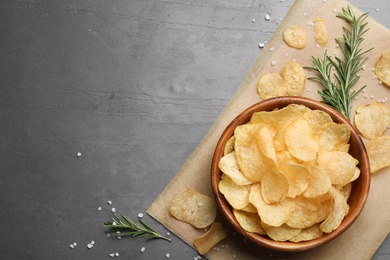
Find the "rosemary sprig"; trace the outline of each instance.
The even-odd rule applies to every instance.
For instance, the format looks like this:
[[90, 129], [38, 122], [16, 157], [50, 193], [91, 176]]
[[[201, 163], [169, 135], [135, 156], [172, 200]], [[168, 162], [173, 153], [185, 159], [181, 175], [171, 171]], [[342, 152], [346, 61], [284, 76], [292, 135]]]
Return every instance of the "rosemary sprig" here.
[[[359, 47], [364, 39], [363, 36], [368, 30], [366, 20], [369, 14], [365, 13], [356, 19], [351, 6], [348, 6], [348, 9], [342, 8], [342, 12], [336, 16], [343, 19], [351, 26], [350, 30], [343, 26], [344, 33], [342, 38], [335, 39], [342, 51], [343, 59], [338, 57], [329, 57], [326, 51], [322, 60], [318, 58], [312, 57], [313, 66], [304, 68], [319, 72], [320, 77], [310, 77], [309, 79], [318, 81], [323, 85], [324, 90], [318, 92], [324, 102], [336, 109], [341, 113], [349, 120], [352, 106], [351, 103], [356, 97], [366, 86], [364, 86], [357, 90], [352, 90], [352, 87], [355, 86], [360, 77], [357, 73], [361, 68], [368, 58], [363, 56], [374, 48], [364, 51]], [[336, 70], [333, 74], [335, 80], [332, 79], [332, 72], [333, 68]]]
[[172, 240], [163, 236], [154, 230], [143, 221], [140, 219], [138, 219], [139, 224], [132, 220], [128, 217], [124, 215], [120, 215], [123, 220], [118, 217], [111, 211], [112, 215], [113, 215], [112, 222], [104, 222], [104, 226], [109, 229], [104, 232], [109, 233], [113, 236], [124, 236], [129, 235], [139, 237], [146, 237], [149, 239], [156, 239], [158, 238], [166, 240], [170, 242]]

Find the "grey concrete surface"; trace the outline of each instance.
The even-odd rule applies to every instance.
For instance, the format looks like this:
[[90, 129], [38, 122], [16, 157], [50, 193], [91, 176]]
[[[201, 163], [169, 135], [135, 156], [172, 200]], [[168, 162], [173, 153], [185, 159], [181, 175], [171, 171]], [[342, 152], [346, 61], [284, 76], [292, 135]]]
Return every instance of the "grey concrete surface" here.
[[[170, 259], [194, 259], [198, 253], [171, 234], [172, 242], [129, 237], [119, 240], [105, 235], [102, 223], [110, 219], [109, 210], [114, 206], [117, 212], [136, 219], [139, 212], [144, 214], [144, 220], [164, 235], [167, 231], [160, 224], [145, 214], [146, 210], [174, 176], [201, 140], [224, 107], [261, 51], [257, 44], [269, 39], [292, 4], [293, 0], [198, 1], [180, 0], [62, 0], [2, 0], [0, 4], [0, 173], [0, 200], [1, 214], [0, 259], [110, 259], [109, 253], [119, 253], [118, 259], [166, 259], [166, 254], [170, 252]], [[385, 0], [349, 0], [355, 5], [390, 29], [390, 2]], [[373, 259], [390, 259], [390, 239], [386, 239]], [[96, 241], [92, 249], [86, 247], [91, 241]], [[267, 12], [272, 17], [268, 22], [264, 18]], [[68, 246], [74, 242], [78, 244], [73, 250]]]

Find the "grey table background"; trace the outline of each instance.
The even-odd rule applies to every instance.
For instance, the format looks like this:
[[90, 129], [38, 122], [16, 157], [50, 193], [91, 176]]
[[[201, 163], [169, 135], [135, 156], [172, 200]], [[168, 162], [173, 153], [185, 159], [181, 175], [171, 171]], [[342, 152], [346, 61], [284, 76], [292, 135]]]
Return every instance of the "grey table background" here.
[[[109, 254], [117, 252], [125, 259], [166, 259], [166, 253], [170, 253], [170, 259], [194, 259], [198, 253], [171, 234], [172, 242], [127, 237], [121, 240], [106, 237], [102, 223], [110, 219], [109, 209], [115, 207], [116, 211], [136, 219], [139, 212], [144, 214], [143, 219], [165, 235], [166, 231], [159, 223], [145, 214], [146, 210], [174, 176], [201, 140], [224, 107], [261, 51], [257, 44], [269, 39], [293, 3], [292, 0], [201, 1], [72, 0], [60, 1], [38, 0], [2, 0], [0, 4], [0, 170], [1, 174], [0, 185], [1, 228], [0, 245], [1, 259], [110, 259]], [[382, 0], [350, 0], [350, 2], [389, 28], [390, 1]], [[390, 239], [386, 239], [373, 259], [390, 259]], [[94, 248], [87, 249], [87, 244], [95, 240]], [[268, 22], [264, 18], [267, 12], [272, 17]], [[68, 246], [74, 242], [78, 244], [73, 250]]]

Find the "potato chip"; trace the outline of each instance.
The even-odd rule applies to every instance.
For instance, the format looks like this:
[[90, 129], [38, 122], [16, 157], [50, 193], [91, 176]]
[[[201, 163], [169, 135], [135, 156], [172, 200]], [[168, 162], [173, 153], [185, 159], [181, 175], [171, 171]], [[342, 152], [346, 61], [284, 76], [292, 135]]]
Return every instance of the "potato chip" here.
[[240, 170], [237, 161], [236, 157], [236, 153], [234, 150], [233, 152], [223, 156], [220, 161], [219, 163], [219, 167], [221, 171], [230, 177], [232, 181], [236, 183], [238, 185], [247, 185], [252, 183], [252, 181], [248, 180], [243, 174]]
[[390, 136], [383, 136], [372, 139], [368, 142], [366, 146], [367, 151], [369, 159], [371, 173], [375, 173], [384, 168], [390, 166]]
[[381, 102], [377, 102], [369, 104], [360, 106], [356, 109], [356, 113], [354, 117], [354, 122], [357, 129], [362, 136], [368, 139], [372, 139], [376, 137], [382, 136], [386, 132], [387, 128], [390, 124], [390, 110], [387, 105]]
[[238, 209], [242, 209], [249, 205], [249, 194], [251, 186], [252, 185], [238, 185], [233, 182], [226, 174], [223, 174], [220, 181], [218, 186], [219, 190], [224, 196], [228, 202], [233, 208]]
[[311, 226], [315, 224], [318, 220], [322, 214], [321, 210], [322, 206], [321, 202], [315, 198], [306, 198], [301, 196], [296, 199], [296, 206], [293, 212], [285, 223], [289, 226], [295, 228], [306, 228]]
[[217, 215], [217, 211], [215, 203], [211, 198], [196, 191], [190, 188], [186, 188], [175, 197], [171, 203], [170, 208], [170, 212], [172, 216], [181, 221], [188, 223], [197, 228], [205, 228], [211, 225], [215, 220]]
[[316, 223], [319, 223], [325, 220], [329, 215], [333, 204], [331, 196], [327, 192], [326, 196], [321, 196], [321, 198], [317, 197], [317, 200], [321, 201], [321, 206], [322, 204], [320, 211], [316, 213], [317, 215], [317, 219]]
[[379, 59], [377, 61], [375, 65], [375, 73], [378, 78], [385, 86], [390, 87], [390, 50], [389, 52], [383, 53]]
[[199, 253], [203, 255], [208, 253], [211, 249], [224, 239], [227, 237], [227, 233], [222, 224], [218, 222], [214, 222], [206, 233], [199, 237], [194, 240], [194, 246]]
[[350, 129], [347, 125], [343, 124], [339, 124], [332, 122], [328, 122], [330, 123], [325, 124], [323, 129], [318, 133], [319, 144], [320, 148], [319, 149], [324, 152], [331, 151], [343, 151], [348, 152], [349, 148], [349, 144], [348, 144], [350, 137], [351, 133]]
[[266, 233], [261, 223], [261, 220], [257, 212], [255, 213], [245, 212], [245, 211], [233, 209], [233, 213], [236, 219], [239, 224], [245, 231], [250, 232], [256, 233], [261, 235], [265, 235]]
[[349, 210], [349, 206], [346, 201], [342, 193], [334, 187], [332, 186], [330, 190], [329, 191], [330, 196], [332, 197], [333, 203], [332, 202], [331, 210], [328, 216], [320, 225], [320, 229], [325, 233], [329, 233], [336, 229], [341, 223], [345, 216], [348, 212]]
[[296, 158], [303, 161], [311, 161], [316, 158], [319, 147], [317, 139], [315, 138], [315, 134], [307, 121], [302, 118], [299, 118], [294, 121], [286, 128], [284, 136], [284, 140], [289, 152]]
[[301, 27], [297, 25], [295, 25], [287, 28], [284, 33], [284, 40], [288, 46], [298, 49], [303, 49], [301, 48], [307, 47], [306, 46], [308, 42], [308, 36], [306, 31]]
[[234, 151], [235, 138], [234, 134], [226, 143], [224, 149], [224, 155], [228, 154]]
[[276, 134], [276, 130], [270, 126], [266, 125], [262, 126], [264, 127], [261, 127], [255, 136], [256, 140], [256, 143], [259, 150], [264, 156], [270, 159], [275, 163], [277, 162], [276, 157], [276, 153], [274, 145], [274, 138]]
[[263, 99], [263, 100], [279, 96], [282, 96], [286, 95], [287, 89], [287, 87], [283, 78], [277, 73], [272, 72], [267, 74], [266, 74], [260, 78], [260, 79], [257, 86], [257, 91], [261, 99]]
[[295, 200], [287, 197], [279, 203], [267, 204], [262, 197], [261, 184], [255, 183], [257, 184], [253, 184], [250, 192], [249, 201], [257, 208], [259, 216], [263, 222], [271, 226], [276, 226], [274, 227], [280, 226], [287, 221], [295, 208]]
[[303, 67], [295, 61], [290, 61], [292, 62], [287, 63], [285, 67], [280, 71], [280, 75], [284, 80], [286, 84], [287, 89], [286, 92], [287, 95], [297, 96], [302, 94], [304, 90], [306, 83], [306, 76]]
[[303, 114], [303, 118], [307, 121], [312, 129], [316, 132], [326, 129], [328, 123], [334, 123], [332, 119], [329, 114], [321, 110], [308, 110]]
[[331, 181], [329, 177], [321, 168], [314, 164], [309, 164], [308, 163], [307, 168], [309, 172], [309, 176], [310, 180], [308, 186], [302, 195], [307, 198], [315, 198], [323, 195], [327, 193], [332, 185]]
[[288, 194], [289, 188], [289, 184], [288, 180], [284, 174], [280, 171], [278, 169], [274, 168], [269, 171], [265, 174], [263, 179], [261, 183], [261, 187], [262, 195], [264, 201], [269, 204], [279, 202], [285, 198]]
[[309, 172], [305, 166], [299, 164], [289, 163], [284, 162], [280, 164], [280, 170], [286, 178], [288, 181], [288, 191], [287, 196], [293, 198], [294, 198], [302, 194], [307, 188], [309, 184], [309, 176], [310, 178]]
[[319, 224], [315, 224], [307, 228], [302, 229], [300, 233], [297, 235], [289, 239], [289, 241], [297, 243], [303, 241], [307, 241], [315, 239], [321, 237], [323, 233], [319, 227]]
[[289, 152], [285, 150], [281, 150], [276, 153], [277, 160], [277, 164], [280, 164], [284, 162], [289, 163], [298, 163], [297, 159], [292, 156]]
[[263, 222], [262, 224], [264, 229], [265, 229], [267, 235], [271, 238], [276, 241], [286, 241], [296, 236], [301, 232], [301, 228], [293, 228], [285, 224], [282, 225], [278, 227], [270, 226]]
[[325, 19], [322, 17], [317, 17], [314, 21], [314, 36], [316, 41], [320, 46], [324, 47], [327, 45], [328, 41], [328, 31], [326, 26]]
[[255, 206], [251, 203], [250, 202], [247, 206], [240, 210], [251, 213], [257, 213], [257, 210]]
[[318, 157], [318, 166], [324, 170], [324, 171], [329, 177], [333, 185], [339, 184], [343, 185], [349, 182], [349, 181], [353, 176], [355, 172], [356, 166], [359, 162], [348, 153], [338, 151], [334, 151], [330, 152], [321, 153]]
[[234, 132], [235, 139], [235, 143], [245, 146], [250, 146], [256, 134], [259, 130], [265, 124], [243, 124], [245, 125], [241, 125], [237, 126]]
[[264, 174], [268, 172], [271, 168], [275, 166], [275, 163], [270, 159], [261, 154], [257, 147], [255, 143], [248, 147], [240, 145], [236, 142], [235, 148], [235, 152], [238, 164], [240, 168], [243, 175], [249, 180], [254, 183], [259, 182], [263, 179]]
[[352, 190], [352, 184], [351, 182], [339, 188], [338, 189], [344, 197], [345, 200], [348, 201], [350, 194]]

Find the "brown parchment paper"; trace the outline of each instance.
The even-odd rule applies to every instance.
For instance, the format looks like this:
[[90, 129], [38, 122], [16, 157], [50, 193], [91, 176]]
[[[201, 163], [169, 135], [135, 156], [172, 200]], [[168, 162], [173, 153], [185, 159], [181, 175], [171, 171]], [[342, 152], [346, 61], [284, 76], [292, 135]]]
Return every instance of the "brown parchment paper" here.
[[[279, 72], [287, 62], [295, 60], [303, 66], [312, 66], [311, 56], [322, 58], [325, 50], [330, 54], [340, 55], [340, 49], [336, 45], [334, 39], [342, 36], [343, 32], [342, 27], [346, 25], [342, 19], [336, 17], [341, 8], [349, 5], [348, 1], [332, 0], [297, 0], [293, 5], [273, 36], [249, 71], [238, 89], [199, 145], [169, 184], [146, 212], [157, 220], [168, 229], [192, 247], [195, 238], [203, 234], [206, 230], [198, 230], [187, 224], [176, 220], [169, 214], [169, 206], [173, 198], [186, 187], [191, 187], [202, 193], [213, 197], [211, 189], [210, 174], [211, 161], [216, 144], [225, 127], [243, 110], [253, 104], [260, 101], [256, 91], [257, 83], [261, 76], [269, 72]], [[335, 240], [320, 247], [299, 253], [286, 253], [271, 251], [254, 245], [231, 230], [229, 236], [206, 255], [210, 259], [265, 259], [269, 258], [308, 259], [370, 259], [386, 237], [390, 230], [390, 208], [388, 201], [390, 194], [390, 169], [384, 169], [372, 176], [371, 189], [365, 208], [355, 223], [345, 232]], [[356, 87], [367, 85], [366, 89], [353, 103], [355, 109], [358, 105], [370, 103], [386, 99], [390, 93], [390, 89], [380, 84], [374, 76], [373, 68], [376, 61], [384, 51], [390, 51], [390, 31], [369, 17], [369, 30], [365, 37], [363, 49], [375, 48], [369, 54], [369, 58], [364, 69], [360, 72], [361, 78]], [[305, 49], [299, 50], [288, 47], [283, 41], [283, 32], [289, 25], [301, 25], [309, 33], [309, 42]], [[312, 23], [315, 18], [320, 16], [325, 18], [329, 32], [329, 41], [326, 47], [320, 47], [315, 43]], [[303, 96], [321, 100], [317, 92], [322, 87], [317, 83], [308, 79]], [[356, 16], [360, 16], [363, 12], [353, 7]], [[307, 76], [311, 76], [313, 72], [306, 71]]]

